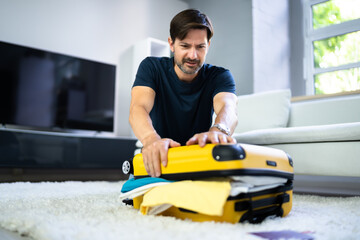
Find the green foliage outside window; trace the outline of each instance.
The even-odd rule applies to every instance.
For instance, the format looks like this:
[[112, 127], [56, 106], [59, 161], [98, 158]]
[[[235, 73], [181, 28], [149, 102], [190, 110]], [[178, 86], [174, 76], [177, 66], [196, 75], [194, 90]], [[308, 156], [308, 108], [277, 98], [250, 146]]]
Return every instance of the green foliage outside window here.
[[[314, 68], [326, 68], [339, 66], [360, 61], [360, 31], [342, 35], [340, 35], [316, 41], [313, 42], [314, 50]], [[341, 23], [350, 20], [360, 18], [360, 0], [342, 0], [340, 1], [332, 0], [312, 6], [313, 16], [313, 29], [317, 29], [331, 25]], [[359, 68], [351, 68], [353, 69], [342, 70], [315, 75], [315, 94], [325, 94], [347, 91], [360, 90], [360, 79]]]
[[338, 24], [347, 21], [360, 18], [360, 13], [359, 9], [360, 5], [360, 0], [331, 0], [323, 3], [317, 4], [312, 6], [313, 18], [313, 28], [316, 29], [324, 27], [335, 24]]

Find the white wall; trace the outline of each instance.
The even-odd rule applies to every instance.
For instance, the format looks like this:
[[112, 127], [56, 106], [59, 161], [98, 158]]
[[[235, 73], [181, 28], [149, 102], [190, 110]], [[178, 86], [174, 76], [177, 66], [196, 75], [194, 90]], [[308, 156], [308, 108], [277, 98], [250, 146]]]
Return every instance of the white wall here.
[[253, 0], [253, 44], [254, 66], [254, 92], [260, 92], [279, 89], [285, 89], [290, 88], [290, 46], [289, 23], [289, 5], [288, 0]]
[[212, 22], [214, 29], [214, 35], [212, 39], [210, 48], [206, 62], [215, 65], [224, 67], [230, 70], [232, 73], [236, 82], [237, 94], [249, 94], [253, 92], [253, 52], [252, 29], [252, 1], [250, 0], [193, 0], [188, 0], [189, 7], [198, 9], [208, 15]]
[[[99, 0], [86, 1], [82, 0], [78, 1], [73, 1], [69, 0], [59, 1], [35, 0], [31, 1], [21, 0], [7, 0], [1, 1], [0, 14], [0, 18], [1, 40], [62, 53], [110, 63], [116, 63], [118, 56], [124, 47], [130, 43], [127, 39], [122, 37], [130, 27], [124, 23], [130, 15], [121, 9], [129, 9], [129, 12], [137, 10], [141, 12], [141, 8], [138, 9], [126, 2], [122, 1], [110, 1], [106, 4]], [[144, 28], [143, 24], [134, 23], [140, 28], [138, 32], [135, 32], [133, 38], [144, 33]]]
[[131, 75], [131, 68], [127, 59], [131, 57], [131, 47], [137, 42], [149, 37], [153, 37], [167, 40], [170, 19], [175, 13], [186, 8], [188, 4], [179, 0], [105, 0], [63, 0], [59, 1], [41, 0], [0, 0], [0, 40], [13, 43], [93, 60], [109, 63], [117, 65], [117, 70], [115, 122], [115, 130], [117, 135], [130, 136], [131, 132], [128, 120], [128, 114], [130, 99], [130, 91], [132, 82]]
[[179, 0], [135, 0], [105, 0], [64, 0], [60, 1], [38, 0], [0, 0], [0, 40], [53, 51], [61, 53], [109, 63], [117, 64], [120, 54], [136, 42], [150, 36], [163, 39], [167, 41], [169, 25], [172, 16], [180, 10], [187, 8], [187, 4]]

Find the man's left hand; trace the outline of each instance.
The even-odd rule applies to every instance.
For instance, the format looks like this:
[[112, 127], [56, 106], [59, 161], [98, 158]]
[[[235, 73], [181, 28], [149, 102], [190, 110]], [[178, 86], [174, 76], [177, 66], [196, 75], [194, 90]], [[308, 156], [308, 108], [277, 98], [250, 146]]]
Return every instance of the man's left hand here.
[[236, 143], [236, 140], [230, 136], [218, 131], [207, 131], [209, 132], [205, 132], [197, 134], [196, 134], [186, 142], [187, 147], [188, 145], [199, 144], [200, 147], [204, 147], [206, 144], [207, 143]]

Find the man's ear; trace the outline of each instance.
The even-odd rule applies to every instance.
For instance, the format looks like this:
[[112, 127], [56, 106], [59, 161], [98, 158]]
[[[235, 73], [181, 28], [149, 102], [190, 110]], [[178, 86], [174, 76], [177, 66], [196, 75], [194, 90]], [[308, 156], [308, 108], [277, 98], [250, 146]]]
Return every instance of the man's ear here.
[[174, 43], [171, 38], [172, 37], [168, 37], [168, 41], [170, 48], [171, 52], [174, 52]]

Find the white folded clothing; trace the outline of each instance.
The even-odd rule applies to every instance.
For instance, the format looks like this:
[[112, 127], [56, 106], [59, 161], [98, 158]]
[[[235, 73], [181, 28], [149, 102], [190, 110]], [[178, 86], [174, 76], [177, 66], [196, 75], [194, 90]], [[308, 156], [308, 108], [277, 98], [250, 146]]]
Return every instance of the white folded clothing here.
[[153, 183], [142, 186], [134, 189], [130, 191], [124, 193], [120, 193], [119, 200], [121, 201], [125, 199], [132, 199], [136, 197], [140, 196], [144, 194], [148, 191], [157, 186], [158, 186], [171, 183], [172, 182], [155, 182], [157, 183]]

